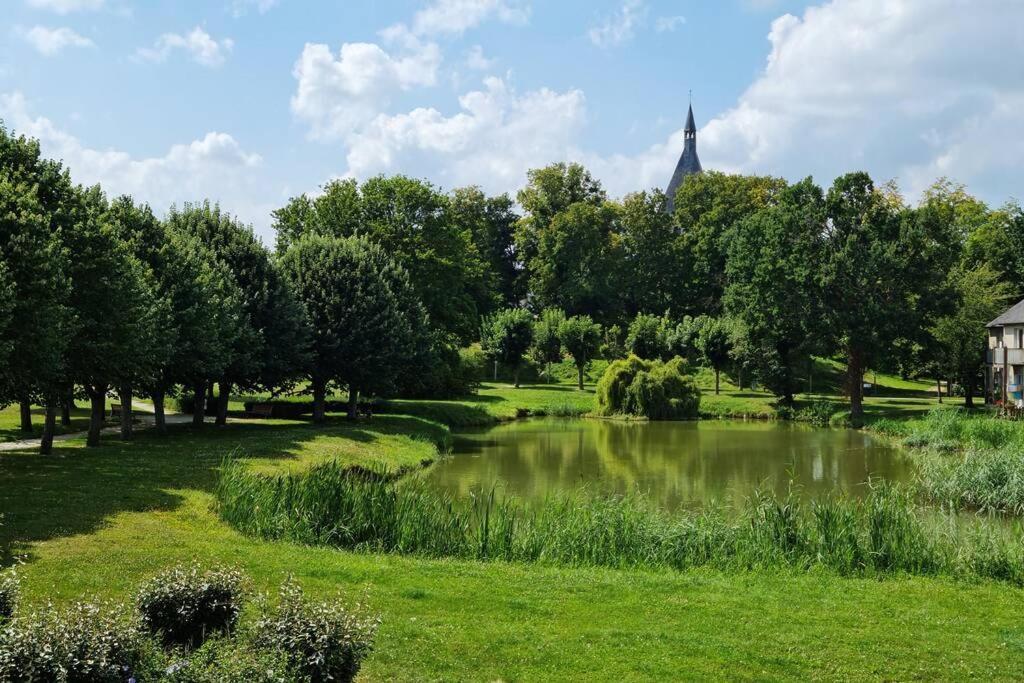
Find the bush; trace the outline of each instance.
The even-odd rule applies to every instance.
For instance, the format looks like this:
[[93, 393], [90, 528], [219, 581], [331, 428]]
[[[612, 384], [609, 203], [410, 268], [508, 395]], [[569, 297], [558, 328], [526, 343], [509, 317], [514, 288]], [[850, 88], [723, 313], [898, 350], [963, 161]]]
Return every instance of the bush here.
[[17, 606], [20, 588], [18, 578], [14, 571], [10, 571], [0, 574], [0, 624], [12, 617]]
[[305, 600], [300, 586], [289, 580], [280, 588], [280, 601], [275, 611], [266, 610], [254, 627], [254, 642], [258, 648], [283, 655], [292, 670], [306, 680], [347, 682], [354, 679], [364, 659], [371, 651], [374, 637], [379, 623], [377, 619], [362, 616], [358, 610], [351, 611], [338, 604], [316, 603]]
[[212, 683], [235, 682], [258, 683], [298, 683], [310, 680], [296, 674], [290, 666], [286, 656], [280, 652], [269, 652], [253, 647], [251, 642], [227, 638], [211, 638], [197, 650], [173, 663], [167, 668], [164, 679], [169, 683]]
[[610, 364], [597, 385], [597, 414], [602, 415], [630, 415], [644, 417], [655, 420], [695, 418], [698, 414], [700, 402], [700, 391], [694, 379], [689, 373], [687, 363], [678, 357], [668, 362], [646, 361], [633, 355], [624, 360], [619, 360]]
[[817, 426], [829, 426], [833, 417], [838, 411], [837, 406], [830, 401], [822, 399], [816, 399], [797, 413], [797, 419], [801, 421], [809, 422]]
[[231, 632], [236, 624], [241, 608], [242, 576], [236, 569], [218, 568], [204, 571], [197, 565], [178, 565], [158, 574], [139, 590], [137, 604], [143, 623], [149, 630], [163, 639], [165, 643], [195, 647], [203, 643], [208, 636]]
[[124, 617], [122, 608], [107, 604], [77, 603], [64, 610], [55, 610], [52, 606], [28, 616], [15, 619], [0, 633], [0, 681], [13, 683], [42, 681], [60, 683], [121, 683], [133, 676], [140, 680], [156, 680], [163, 657], [145, 636], [138, 624]]

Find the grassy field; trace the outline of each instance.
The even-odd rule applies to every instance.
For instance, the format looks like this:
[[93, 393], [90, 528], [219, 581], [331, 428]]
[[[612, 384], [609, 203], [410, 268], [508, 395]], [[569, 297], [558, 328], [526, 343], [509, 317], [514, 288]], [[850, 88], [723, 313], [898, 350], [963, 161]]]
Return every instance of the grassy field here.
[[174, 427], [166, 440], [143, 432], [129, 445], [107, 437], [100, 449], [86, 450], [79, 439], [59, 444], [56, 458], [42, 458], [29, 452], [0, 455], [0, 548], [24, 555], [24, 587], [29, 604], [59, 603], [85, 596], [125, 598], [150, 574], [178, 560], [220, 561], [240, 566], [251, 575], [257, 590], [269, 590], [292, 574], [314, 595], [365, 596], [384, 619], [376, 648], [361, 676], [365, 680], [605, 680], [734, 678], [740, 680], [834, 678], [853, 680], [980, 678], [990, 680], [1016, 680], [1024, 653], [1024, 627], [1018, 619], [1022, 590], [988, 581], [966, 583], [942, 578], [897, 577], [884, 580], [843, 578], [825, 571], [625, 571], [414, 558], [356, 553], [255, 540], [232, 531], [215, 513], [213, 491], [219, 466], [229, 454], [265, 472], [291, 471], [330, 459], [350, 464], [407, 467], [435, 457], [449, 430], [428, 417], [458, 424], [468, 420], [512, 417], [521, 409], [587, 408], [593, 394], [562, 386], [513, 388], [487, 385], [472, 401], [396, 403], [419, 416], [380, 415], [355, 425], [336, 419], [320, 430], [302, 422], [273, 421], [231, 424], [221, 429]]

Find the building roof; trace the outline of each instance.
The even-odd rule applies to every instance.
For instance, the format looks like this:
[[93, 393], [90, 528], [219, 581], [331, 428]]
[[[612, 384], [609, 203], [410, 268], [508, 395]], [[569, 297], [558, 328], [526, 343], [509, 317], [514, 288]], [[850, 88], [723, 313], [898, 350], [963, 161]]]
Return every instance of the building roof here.
[[673, 212], [676, 193], [686, 176], [703, 172], [696, 148], [696, 128], [691, 104], [689, 108], [684, 133], [684, 148], [666, 191], [667, 199], [665, 209], [669, 214]]
[[1024, 300], [1021, 300], [987, 325], [989, 328], [1015, 324], [1024, 324]]

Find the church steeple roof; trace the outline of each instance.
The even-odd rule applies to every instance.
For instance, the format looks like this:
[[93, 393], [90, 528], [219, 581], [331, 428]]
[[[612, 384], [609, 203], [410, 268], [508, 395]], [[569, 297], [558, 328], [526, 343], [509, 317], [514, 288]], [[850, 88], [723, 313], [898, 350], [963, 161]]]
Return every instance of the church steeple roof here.
[[666, 191], [667, 199], [665, 208], [668, 213], [673, 213], [676, 193], [686, 176], [702, 172], [702, 167], [697, 153], [696, 144], [697, 131], [691, 103], [688, 110], [687, 120], [684, 129], [684, 146], [683, 150]]

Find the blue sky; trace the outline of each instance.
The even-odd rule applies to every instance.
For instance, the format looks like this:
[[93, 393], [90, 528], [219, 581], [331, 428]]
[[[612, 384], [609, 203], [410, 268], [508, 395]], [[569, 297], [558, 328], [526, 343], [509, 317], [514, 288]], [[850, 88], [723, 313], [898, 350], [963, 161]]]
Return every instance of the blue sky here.
[[311, 192], [331, 177], [401, 172], [428, 179], [445, 188], [476, 183], [493, 192], [517, 190], [528, 168], [565, 158], [586, 163], [614, 195], [666, 183], [678, 156], [689, 89], [693, 90], [704, 167], [798, 178], [811, 174], [824, 184], [845, 170], [866, 169], [879, 180], [895, 178], [911, 199], [939, 175], [948, 175], [994, 204], [1020, 194], [1024, 138], [1022, 83], [1024, 3], [1005, 0], [835, 0], [826, 3], [773, 0], [434, 0], [385, 2], [289, 0], [3, 0], [6, 21], [0, 28], [0, 116], [8, 126], [40, 138], [47, 153], [64, 158], [78, 181], [103, 183], [110, 193], [129, 192], [162, 212], [170, 203], [211, 197], [270, 237], [268, 212], [296, 193]]

